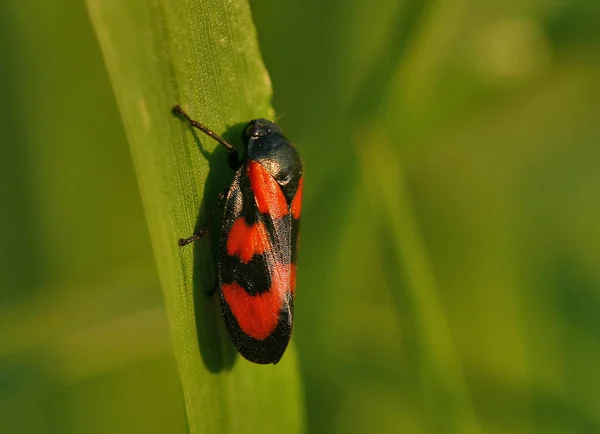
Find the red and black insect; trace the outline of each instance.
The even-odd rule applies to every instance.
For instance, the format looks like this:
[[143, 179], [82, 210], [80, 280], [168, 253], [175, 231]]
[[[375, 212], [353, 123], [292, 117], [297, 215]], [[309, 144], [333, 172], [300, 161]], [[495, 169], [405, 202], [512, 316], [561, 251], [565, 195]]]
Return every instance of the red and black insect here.
[[[236, 170], [233, 182], [227, 191], [220, 195], [211, 217], [222, 200], [226, 200], [219, 245], [218, 278], [223, 316], [232, 342], [241, 355], [252, 362], [261, 364], [276, 363], [280, 360], [289, 343], [293, 325], [298, 233], [303, 189], [303, 167], [296, 149], [284, 136], [280, 128], [272, 122], [264, 119], [251, 120], [243, 132], [245, 147], [244, 158], [239, 162], [236, 149], [222, 138], [186, 114], [180, 107], [176, 106], [173, 111], [228, 149], [230, 165]], [[210, 219], [191, 237], [179, 240], [179, 245], [183, 246], [201, 238], [209, 225]]]

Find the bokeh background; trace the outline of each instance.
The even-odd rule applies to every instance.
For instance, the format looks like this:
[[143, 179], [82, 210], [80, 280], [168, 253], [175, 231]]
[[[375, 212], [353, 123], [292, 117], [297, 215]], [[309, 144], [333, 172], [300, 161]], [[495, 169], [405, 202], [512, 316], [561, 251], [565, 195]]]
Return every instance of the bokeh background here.
[[[519, 0], [491, 3], [472, 0], [406, 1], [252, 0], [251, 5], [266, 66], [271, 74], [279, 123], [301, 150], [307, 171], [295, 338], [304, 385], [307, 426], [309, 433], [470, 433], [600, 433], [600, 26], [600, 3], [595, 0]], [[82, 1], [66, 0], [51, 2], [5, 0], [0, 3], [0, 319], [0, 433], [185, 433], [182, 397], [142, 206], [124, 133], [99, 50]]]

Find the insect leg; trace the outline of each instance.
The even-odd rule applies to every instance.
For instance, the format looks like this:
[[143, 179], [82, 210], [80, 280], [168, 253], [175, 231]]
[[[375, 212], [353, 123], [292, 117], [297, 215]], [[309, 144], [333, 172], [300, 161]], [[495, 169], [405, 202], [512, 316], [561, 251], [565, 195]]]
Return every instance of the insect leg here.
[[211, 211], [206, 221], [202, 225], [199, 230], [190, 237], [186, 238], [179, 239], [178, 244], [182, 247], [195, 241], [201, 238], [209, 227], [213, 217], [217, 209], [221, 203], [227, 195], [229, 188], [228, 188], [219, 193], [217, 198], [217, 202]]
[[233, 145], [232, 145], [220, 136], [199, 122], [193, 119], [178, 105], [175, 105], [172, 110], [173, 114], [180, 116], [187, 120], [190, 125], [200, 130], [212, 138], [225, 147], [230, 154], [230, 160], [234, 160], [237, 161], [237, 151]]

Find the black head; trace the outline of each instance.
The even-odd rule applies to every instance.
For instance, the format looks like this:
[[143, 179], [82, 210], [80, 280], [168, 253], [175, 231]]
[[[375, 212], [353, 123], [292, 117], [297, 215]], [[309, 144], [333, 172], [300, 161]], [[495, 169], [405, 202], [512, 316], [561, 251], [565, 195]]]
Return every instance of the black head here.
[[247, 147], [247, 157], [252, 160], [259, 162], [281, 186], [286, 197], [290, 202], [297, 189], [299, 180], [302, 175], [302, 164], [298, 154], [294, 146], [286, 139], [281, 130], [275, 123], [265, 119], [257, 119], [250, 121], [244, 133], [244, 137]]
[[274, 123], [266, 119], [260, 118], [258, 119], [254, 119], [250, 121], [244, 133], [244, 140], [246, 143], [250, 139], [256, 139], [272, 134], [277, 134], [283, 137], [283, 134], [280, 128]]

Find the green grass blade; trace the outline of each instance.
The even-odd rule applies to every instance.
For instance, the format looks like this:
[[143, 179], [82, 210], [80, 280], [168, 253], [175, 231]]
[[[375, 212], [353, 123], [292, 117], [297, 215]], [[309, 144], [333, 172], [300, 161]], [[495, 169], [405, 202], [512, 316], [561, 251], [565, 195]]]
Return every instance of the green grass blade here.
[[[412, 304], [415, 314], [415, 321], [419, 336], [419, 356], [420, 386], [425, 408], [432, 414], [441, 414], [451, 408], [450, 415], [445, 418], [445, 426], [448, 432], [477, 433], [482, 432], [470, 394], [464, 371], [437, 284], [426, 253], [404, 179], [404, 174], [399, 160], [394, 154], [394, 148], [388, 136], [380, 130], [373, 128], [370, 132], [361, 134], [363, 146], [362, 160], [365, 183], [374, 204], [378, 204], [377, 216], [386, 229], [386, 241], [390, 243], [391, 258], [384, 266], [389, 276], [388, 280], [397, 282], [392, 292], [398, 308], [403, 297]], [[434, 431], [437, 421], [428, 421]]]
[[270, 80], [262, 62], [248, 5], [245, 1], [193, 0], [153, 1], [87, 0], [88, 9], [104, 56], [128, 137], [141, 189], [173, 339], [174, 349], [180, 372], [190, 432], [302, 432], [301, 389], [295, 355], [292, 347], [278, 366], [256, 366], [236, 357], [223, 329], [217, 299], [204, 295], [214, 284], [214, 245], [219, 233], [214, 230], [195, 247], [179, 248], [176, 239], [190, 235], [214, 203], [216, 194], [233, 176], [227, 167], [225, 153], [217, 144], [202, 135], [193, 134], [188, 125], [170, 114], [172, 105], [181, 104], [194, 117], [235, 143], [239, 135], [239, 126], [254, 117], [272, 117]]

